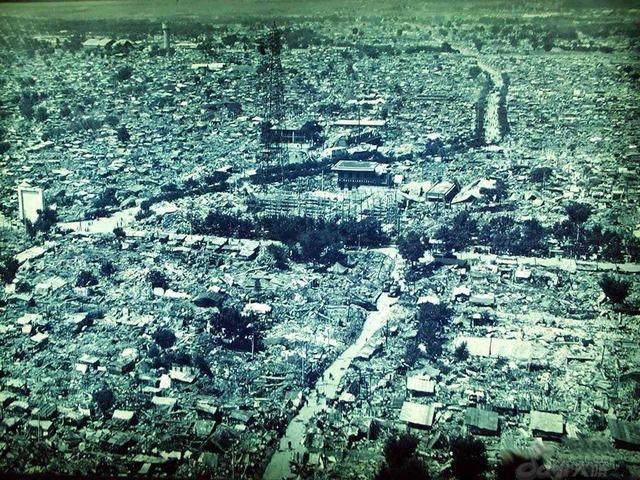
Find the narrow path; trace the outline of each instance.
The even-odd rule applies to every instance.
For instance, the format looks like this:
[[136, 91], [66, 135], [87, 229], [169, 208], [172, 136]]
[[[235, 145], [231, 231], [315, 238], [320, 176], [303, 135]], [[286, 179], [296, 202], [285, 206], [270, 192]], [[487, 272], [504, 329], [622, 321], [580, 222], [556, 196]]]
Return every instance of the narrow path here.
[[[272, 457], [263, 475], [263, 480], [279, 480], [292, 478], [296, 476], [292, 470], [292, 463], [301, 461], [307, 450], [304, 444], [308, 424], [318, 413], [331, 409], [330, 402], [337, 398], [339, 386], [341, 380], [355, 358], [360, 352], [374, 337], [377, 332], [388, 322], [397, 299], [389, 297], [388, 293], [382, 293], [377, 301], [377, 310], [369, 314], [358, 339], [343, 352], [325, 371], [308, 398], [305, 404], [289, 424], [284, 435], [280, 440], [278, 448]], [[395, 248], [378, 249], [395, 261], [392, 278], [398, 278], [401, 266], [401, 258]]]

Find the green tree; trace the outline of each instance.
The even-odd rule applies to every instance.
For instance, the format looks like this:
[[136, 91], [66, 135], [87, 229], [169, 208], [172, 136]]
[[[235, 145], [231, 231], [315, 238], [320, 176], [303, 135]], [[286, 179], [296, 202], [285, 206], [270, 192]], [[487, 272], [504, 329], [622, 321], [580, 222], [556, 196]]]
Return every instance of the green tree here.
[[101, 388], [93, 392], [92, 397], [98, 408], [104, 416], [112, 408], [115, 402], [115, 396], [112, 390], [108, 386], [104, 385]]
[[425, 244], [422, 239], [421, 235], [415, 231], [410, 231], [398, 241], [398, 250], [401, 256], [412, 264], [415, 264], [424, 254], [426, 250]]
[[446, 339], [444, 332], [444, 328], [450, 324], [454, 312], [448, 306], [441, 304], [425, 303], [421, 305], [417, 315], [418, 321], [418, 332], [417, 337], [418, 341], [424, 344], [426, 348], [426, 355], [433, 360], [437, 359], [442, 353], [442, 347]]
[[470, 437], [458, 437], [453, 439], [451, 444], [451, 448], [453, 459], [451, 469], [456, 480], [483, 480], [489, 468], [485, 444], [480, 440]]
[[308, 231], [302, 234], [299, 238], [300, 252], [301, 258], [305, 261], [315, 262], [325, 264], [334, 263], [342, 258], [340, 251], [341, 246], [339, 240], [335, 231], [328, 228], [324, 228], [314, 231]]
[[173, 346], [176, 340], [176, 336], [170, 329], [166, 328], [160, 328], [152, 334], [152, 337], [157, 344], [161, 347], [165, 349], [169, 348]]
[[421, 460], [415, 456], [416, 449], [418, 444], [418, 439], [414, 436], [410, 434], [404, 434], [398, 437], [391, 437], [387, 440], [384, 450], [385, 461], [376, 475], [374, 480], [429, 480], [429, 475], [425, 466]]
[[128, 130], [127, 129], [124, 125], [121, 125], [117, 130], [117, 137], [120, 142], [124, 144], [128, 143], [130, 139], [130, 135]]
[[444, 225], [437, 230], [435, 238], [442, 241], [444, 246], [447, 251], [455, 250], [460, 251], [470, 246], [474, 237], [478, 235], [478, 226], [476, 220], [471, 217], [468, 211], [462, 211], [453, 218], [449, 226]]
[[538, 183], [542, 183], [544, 189], [546, 182], [551, 176], [553, 172], [552, 168], [546, 167], [536, 167], [531, 171], [530, 176], [531, 181]]
[[576, 229], [576, 242], [579, 242], [580, 235], [582, 231], [583, 224], [587, 221], [591, 214], [591, 207], [588, 205], [576, 202], [571, 202], [565, 206], [565, 211], [570, 221], [575, 225]]
[[606, 296], [611, 302], [618, 305], [624, 303], [630, 292], [631, 284], [629, 281], [614, 277], [610, 275], [605, 275], [599, 280], [599, 285]]
[[574, 223], [579, 225], [583, 224], [587, 221], [591, 214], [592, 210], [590, 206], [588, 205], [576, 202], [569, 202], [565, 207], [565, 211], [570, 220]]
[[128, 65], [124, 66], [119, 68], [115, 75], [116, 80], [119, 81], [124, 81], [132, 77], [133, 71], [132, 67]]

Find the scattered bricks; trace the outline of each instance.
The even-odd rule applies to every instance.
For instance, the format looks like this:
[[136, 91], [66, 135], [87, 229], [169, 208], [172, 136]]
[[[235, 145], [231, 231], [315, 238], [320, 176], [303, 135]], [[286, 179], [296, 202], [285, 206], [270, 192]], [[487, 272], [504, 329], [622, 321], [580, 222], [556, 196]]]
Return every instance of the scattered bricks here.
[[90, 367], [94, 369], [98, 367], [99, 363], [99, 359], [97, 357], [86, 354], [84, 354], [79, 358], [79, 363], [85, 364]]
[[177, 461], [181, 460], [182, 456], [182, 452], [178, 451], [170, 451], [172, 452], [161, 451], [159, 453], [162, 458], [168, 461]]
[[22, 421], [21, 417], [8, 416], [10, 417], [4, 417], [1, 423], [5, 426], [7, 430], [11, 431], [15, 431], [18, 427]]
[[63, 420], [64, 424], [73, 426], [78, 427], [83, 427], [87, 421], [90, 416], [85, 414], [77, 408], [63, 407], [59, 407], [58, 410]]
[[88, 370], [88, 365], [83, 363], [76, 363], [75, 366], [75, 370], [81, 373], [81, 374], [85, 374]]
[[166, 374], [162, 374], [160, 378], [158, 387], [160, 390], [167, 389], [171, 388], [171, 384], [172, 384], [170, 376]]
[[136, 360], [132, 358], [119, 357], [115, 362], [108, 367], [108, 371], [111, 373], [120, 375], [122, 374], [126, 374], [130, 372], [134, 369], [136, 364]]
[[192, 373], [191, 369], [181, 369], [179, 370], [171, 370], [169, 374], [170, 378], [177, 381], [185, 383], [194, 383], [196, 376]]
[[142, 392], [146, 394], [150, 394], [155, 395], [161, 392], [161, 389], [156, 387], [148, 386], [146, 386], [142, 388]]
[[202, 464], [211, 470], [215, 470], [218, 466], [219, 459], [218, 454], [211, 452], [204, 452], [199, 456], [198, 462]]
[[25, 413], [29, 412], [30, 408], [28, 402], [24, 401], [17, 400], [13, 402], [9, 405], [8, 409], [15, 412]]

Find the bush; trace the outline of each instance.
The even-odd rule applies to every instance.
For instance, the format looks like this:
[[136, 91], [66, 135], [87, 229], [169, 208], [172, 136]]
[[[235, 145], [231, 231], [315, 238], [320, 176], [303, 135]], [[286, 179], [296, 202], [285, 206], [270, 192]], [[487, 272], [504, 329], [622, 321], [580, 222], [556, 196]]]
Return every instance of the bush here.
[[233, 349], [244, 351], [249, 351], [253, 348], [259, 351], [262, 347], [262, 340], [259, 325], [252, 316], [246, 316], [242, 314], [240, 310], [234, 307], [223, 307], [216, 318], [216, 324], [221, 330], [227, 346]]
[[335, 263], [343, 258], [340, 252], [341, 244], [336, 232], [328, 228], [324, 228], [316, 231], [309, 231], [302, 234], [299, 238], [300, 256], [303, 261], [311, 262], [315, 262], [323, 264], [328, 264]]
[[71, 110], [69, 106], [70, 105], [65, 104], [61, 107], [60, 111], [60, 115], [62, 118], [66, 118], [70, 116], [71, 114]]
[[422, 356], [422, 353], [419, 347], [417, 342], [412, 341], [407, 344], [405, 349], [404, 362], [407, 367], [412, 368]]
[[111, 261], [107, 260], [103, 260], [100, 265], [100, 273], [101, 275], [106, 277], [110, 276], [117, 271], [114, 265]]
[[105, 189], [102, 193], [94, 202], [94, 208], [101, 209], [112, 206], [116, 206], [119, 203], [116, 197], [116, 189], [111, 187]]
[[77, 287], [85, 287], [94, 286], [98, 284], [98, 280], [93, 273], [86, 270], [82, 270], [78, 275], [75, 285]]
[[482, 73], [482, 69], [477, 65], [473, 65], [469, 70], [469, 75], [471, 79], [475, 79], [476, 78]]
[[429, 480], [428, 472], [425, 466], [419, 459], [414, 456], [419, 442], [418, 438], [410, 434], [404, 434], [398, 437], [390, 437], [387, 441], [384, 448], [385, 463], [375, 477], [375, 480]]
[[161, 347], [165, 349], [169, 348], [173, 346], [176, 340], [176, 336], [170, 329], [166, 328], [160, 328], [153, 333], [152, 337], [157, 344]]
[[422, 461], [416, 458], [412, 458], [397, 468], [383, 467], [382, 468], [375, 477], [375, 480], [429, 480], [430, 477], [426, 468]]
[[203, 356], [198, 354], [194, 354], [192, 358], [192, 362], [193, 366], [197, 368], [200, 372], [209, 377], [211, 377], [213, 374], [210, 368], [209, 364]]
[[33, 118], [34, 114], [34, 107], [41, 99], [39, 94], [30, 90], [22, 90], [18, 103], [18, 107], [20, 112], [25, 118], [29, 119]]
[[527, 255], [546, 254], [547, 249], [545, 243], [548, 232], [537, 220], [528, 220], [521, 223], [516, 222], [512, 217], [504, 216], [494, 217], [481, 228], [480, 238], [484, 243], [488, 244], [494, 253], [501, 254]]
[[587, 426], [591, 429], [599, 432], [604, 431], [607, 427], [607, 421], [604, 415], [597, 412], [593, 412], [587, 417], [586, 422]]
[[99, 130], [102, 126], [102, 121], [96, 118], [89, 116], [82, 116], [72, 122], [70, 127], [73, 132], [92, 131]]
[[454, 476], [457, 480], [477, 480], [484, 479], [485, 475], [489, 468], [485, 444], [481, 441], [472, 437], [458, 437], [453, 440], [451, 445], [453, 460], [451, 468]]
[[599, 285], [606, 296], [613, 304], [623, 304], [630, 292], [631, 284], [628, 280], [619, 279], [609, 275], [605, 275], [599, 280]]
[[0, 258], [0, 277], [3, 283], [10, 284], [14, 279], [16, 274], [19, 267], [19, 263], [13, 256], [3, 252], [3, 258]]
[[462, 342], [456, 347], [454, 351], [454, 355], [455, 359], [459, 361], [463, 361], [467, 360], [469, 356], [469, 352], [468, 347], [466, 342]]
[[526, 465], [526, 472], [531, 471], [530, 465], [536, 468], [543, 464], [541, 459], [534, 459], [525, 457], [518, 453], [508, 452], [503, 452], [502, 459], [496, 470], [496, 480], [512, 480], [517, 479], [522, 467]]
[[531, 171], [530, 176], [531, 181], [537, 183], [545, 183], [551, 176], [553, 172], [552, 168], [546, 167], [536, 167]]
[[38, 211], [38, 216], [36, 220], [32, 225], [27, 219], [25, 222], [27, 232], [29, 236], [33, 237], [39, 232], [48, 233], [51, 229], [57, 222], [58, 217], [56, 211], [46, 207], [43, 211]]
[[92, 396], [93, 400], [97, 405], [98, 409], [105, 415], [113, 406], [115, 402], [115, 396], [112, 390], [106, 386], [102, 386], [98, 391], [93, 392]]
[[133, 71], [132, 67], [128, 65], [119, 68], [115, 76], [117, 81], [124, 81], [130, 78], [131, 78]]
[[167, 290], [169, 287], [166, 277], [162, 273], [157, 270], [151, 270], [147, 276], [153, 288], [161, 288]]
[[119, 117], [113, 114], [109, 114], [105, 116], [104, 121], [107, 124], [114, 128], [120, 123], [120, 121]]
[[126, 127], [124, 126], [120, 126], [117, 130], [117, 136], [118, 140], [122, 143], [128, 143], [130, 139], [130, 135]]
[[343, 242], [347, 245], [354, 246], [377, 247], [389, 241], [387, 236], [382, 231], [381, 223], [374, 217], [367, 217], [359, 221], [351, 220], [344, 222], [339, 225], [339, 232]]
[[418, 438], [410, 434], [407, 433], [402, 435], [388, 438], [384, 448], [385, 461], [389, 467], [396, 467], [405, 462], [413, 456], [417, 448], [419, 442]]
[[287, 248], [280, 245], [272, 244], [266, 247], [267, 252], [273, 260], [275, 265], [277, 269], [283, 270], [288, 268], [288, 262], [289, 252]]
[[43, 122], [47, 120], [49, 116], [47, 109], [43, 106], [39, 106], [36, 110], [34, 115], [35, 119], [39, 122]]

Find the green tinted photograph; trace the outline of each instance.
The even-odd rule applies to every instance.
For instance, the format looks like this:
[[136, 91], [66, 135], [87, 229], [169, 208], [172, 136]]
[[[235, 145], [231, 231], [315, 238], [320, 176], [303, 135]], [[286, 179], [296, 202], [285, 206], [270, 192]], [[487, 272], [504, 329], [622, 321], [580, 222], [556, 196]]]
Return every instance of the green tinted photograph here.
[[373, 480], [634, 480], [640, 473], [640, 0], [0, 0], [0, 479]]

